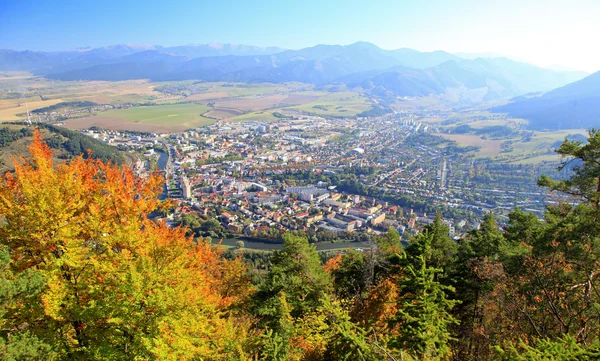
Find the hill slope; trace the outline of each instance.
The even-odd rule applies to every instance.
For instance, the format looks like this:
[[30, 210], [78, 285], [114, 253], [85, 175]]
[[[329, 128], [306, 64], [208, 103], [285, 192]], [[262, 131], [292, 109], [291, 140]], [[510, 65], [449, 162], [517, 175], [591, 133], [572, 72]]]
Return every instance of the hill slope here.
[[[38, 125], [45, 141], [53, 148], [55, 157], [61, 159], [68, 159], [81, 154], [87, 155], [88, 150], [92, 150], [92, 157], [106, 161], [111, 161], [118, 164], [124, 163], [125, 159], [124, 155], [115, 148], [103, 142], [85, 135], [79, 132], [73, 131], [65, 128], [42, 124]], [[13, 159], [28, 153], [27, 146], [32, 142], [33, 128], [22, 124], [9, 124], [0, 124], [0, 172], [13, 169]]]
[[585, 78], [539, 96], [515, 98], [511, 103], [491, 109], [492, 111], [506, 113], [513, 117], [523, 118], [529, 120], [529, 128], [537, 130], [554, 130], [574, 128], [600, 128], [600, 71]]

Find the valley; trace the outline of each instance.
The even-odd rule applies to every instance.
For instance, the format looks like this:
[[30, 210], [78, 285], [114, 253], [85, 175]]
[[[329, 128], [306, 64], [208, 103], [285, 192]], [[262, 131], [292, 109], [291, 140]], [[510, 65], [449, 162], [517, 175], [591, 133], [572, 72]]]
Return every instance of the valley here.
[[9, 0], [0, 4], [0, 360], [99, 361], [590, 361], [600, 359], [600, 50], [593, 41], [600, 32], [600, 2], [556, 0], [276, 1]]

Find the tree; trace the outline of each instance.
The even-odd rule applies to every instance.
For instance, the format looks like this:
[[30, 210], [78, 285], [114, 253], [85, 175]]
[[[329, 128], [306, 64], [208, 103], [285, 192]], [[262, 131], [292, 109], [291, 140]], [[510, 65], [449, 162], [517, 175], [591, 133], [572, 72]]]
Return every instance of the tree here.
[[597, 209], [600, 205], [600, 130], [593, 129], [589, 131], [588, 141], [586, 145], [579, 141], [565, 140], [555, 152], [566, 158], [558, 169], [559, 171], [570, 169], [572, 175], [569, 179], [556, 181], [546, 176], [542, 176], [538, 181], [539, 185], [544, 187], [581, 197], [585, 199]]
[[567, 336], [555, 341], [547, 339], [537, 339], [534, 345], [529, 345], [523, 342], [520, 343], [519, 347], [511, 346], [503, 348], [497, 347], [498, 359], [504, 361], [543, 361], [547, 360], [566, 361], [590, 361], [600, 359], [600, 345], [596, 339], [589, 345], [583, 345], [577, 342], [573, 337]]
[[31, 333], [27, 330], [16, 329], [10, 319], [16, 314], [16, 310], [28, 305], [33, 308], [37, 307], [33, 302], [40, 294], [44, 285], [44, 278], [39, 271], [31, 269], [24, 272], [15, 273], [11, 268], [11, 259], [9, 249], [5, 246], [0, 246], [0, 358], [4, 360], [32, 360], [39, 359], [54, 360], [58, 359], [58, 355], [53, 346], [40, 340], [36, 335]]
[[360, 297], [365, 290], [366, 286], [365, 277], [366, 279], [366, 267], [364, 254], [355, 250], [349, 250], [346, 254], [341, 257], [339, 265], [334, 269], [331, 272], [333, 282], [337, 294], [342, 298], [349, 298]]
[[[231, 272], [244, 272], [243, 265], [232, 267], [240, 261], [224, 261], [213, 247], [203, 242], [195, 243], [185, 236], [186, 230], [169, 228], [163, 223], [156, 223], [146, 217], [160, 206], [158, 198], [163, 181], [158, 174], [145, 179], [137, 178], [129, 168], [122, 169], [98, 160], [75, 158], [70, 163], [54, 166], [49, 148], [42, 142], [40, 134], [36, 130], [29, 163], [24, 159], [0, 180], [0, 246], [10, 250], [10, 280], [28, 280], [27, 292], [18, 295], [22, 300], [3, 296], [0, 335], [5, 349], [27, 338], [38, 351], [50, 345], [59, 359], [79, 360], [100, 359], [124, 360], [137, 359], [191, 360], [200, 358], [217, 360], [239, 358], [247, 330], [246, 323], [233, 317], [232, 308], [250, 290], [241, 277]], [[23, 308], [23, 296], [28, 306]], [[229, 290], [237, 291], [234, 297]]]
[[272, 266], [264, 283], [260, 285], [254, 296], [254, 310], [261, 319], [261, 326], [277, 329], [277, 307], [273, 307], [273, 300], [284, 293], [290, 309], [289, 314], [294, 318], [300, 318], [309, 311], [317, 308], [321, 303], [324, 296], [331, 288], [330, 276], [322, 269], [320, 258], [314, 245], [310, 245], [305, 237], [295, 236], [287, 232], [284, 236], [284, 245], [283, 250], [275, 252], [272, 261]]
[[405, 277], [401, 278], [399, 282], [400, 297], [398, 301], [398, 312], [390, 322], [393, 328], [397, 329], [398, 333], [391, 337], [389, 345], [408, 352], [415, 357], [421, 359], [438, 360], [447, 359], [451, 351], [449, 343], [453, 339], [450, 332], [450, 327], [459, 322], [449, 313], [458, 301], [448, 299], [446, 292], [454, 291], [451, 287], [442, 285], [435, 280], [435, 275], [442, 271], [429, 266], [425, 256], [429, 253], [433, 237], [429, 234], [424, 241], [420, 254], [407, 255], [405, 267]]
[[424, 250], [424, 243], [431, 243], [427, 248], [425, 256], [428, 264], [434, 268], [439, 268], [445, 273], [449, 271], [448, 268], [450, 267], [457, 252], [457, 244], [449, 237], [449, 227], [444, 224], [440, 212], [437, 212], [433, 223], [425, 228], [423, 233], [415, 237], [406, 248], [406, 252], [410, 255], [421, 254]]
[[284, 236], [284, 245], [283, 250], [275, 252], [272, 258], [272, 266], [264, 281], [253, 296], [252, 309], [253, 314], [259, 318], [257, 327], [267, 333], [268, 337], [265, 345], [260, 352], [263, 358], [267, 360], [289, 360], [296, 353], [304, 353], [299, 345], [291, 346], [298, 329], [297, 323], [310, 320], [312, 315], [322, 306], [327, 294], [331, 289], [331, 284], [328, 273], [321, 267], [321, 262], [314, 245], [309, 244], [307, 238], [287, 233]]

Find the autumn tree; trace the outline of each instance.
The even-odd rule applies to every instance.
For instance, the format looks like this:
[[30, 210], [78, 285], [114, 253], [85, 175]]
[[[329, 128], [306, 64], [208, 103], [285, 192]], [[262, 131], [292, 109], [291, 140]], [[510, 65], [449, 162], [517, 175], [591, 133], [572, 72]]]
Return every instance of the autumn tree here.
[[185, 235], [185, 229], [171, 229], [146, 217], [160, 206], [158, 198], [163, 181], [157, 174], [145, 179], [137, 178], [130, 169], [91, 159], [75, 158], [71, 162], [54, 166], [49, 148], [36, 130], [29, 161], [22, 159], [16, 164], [14, 173], [6, 173], [0, 182], [0, 245], [10, 253], [10, 262], [1, 266], [10, 268], [8, 288], [14, 290], [2, 297], [0, 335], [4, 349], [26, 338], [34, 341], [38, 350], [45, 350], [49, 344], [58, 359], [79, 360], [103, 359], [120, 360], [141, 359], [184, 360], [199, 359], [226, 360], [246, 357], [242, 351], [247, 333], [243, 319], [233, 320], [230, 308], [249, 291], [247, 280], [231, 272], [245, 273], [243, 267], [223, 260], [214, 248], [203, 242], [196, 243]]

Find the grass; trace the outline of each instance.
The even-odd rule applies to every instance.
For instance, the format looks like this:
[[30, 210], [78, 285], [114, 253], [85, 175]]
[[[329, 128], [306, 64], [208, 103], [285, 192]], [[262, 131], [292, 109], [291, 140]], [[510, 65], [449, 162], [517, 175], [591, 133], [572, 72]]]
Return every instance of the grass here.
[[176, 104], [172, 105], [146, 106], [124, 109], [111, 110], [100, 113], [100, 116], [123, 118], [128, 121], [139, 123], [148, 124], [166, 125], [173, 124], [193, 124], [197, 126], [202, 125], [211, 124], [214, 120], [203, 117], [202, 114], [210, 110], [209, 106], [197, 104]]
[[257, 122], [270, 122], [279, 120], [279, 118], [273, 116], [272, 112], [266, 111], [256, 111], [230, 118], [232, 121], [243, 122], [248, 122], [252, 121]]
[[322, 96], [316, 101], [297, 106], [289, 107], [286, 109], [295, 109], [300, 111], [306, 113], [324, 116], [341, 117], [352, 117], [371, 108], [371, 105], [367, 98], [352, 92], [338, 92], [336, 93], [332, 93]]
[[[0, 174], [5, 171], [14, 169], [14, 160], [19, 161], [19, 157], [29, 158], [29, 152], [28, 148], [31, 144], [33, 139], [32, 137], [24, 137], [13, 142], [7, 146], [0, 149]], [[61, 149], [59, 150], [53, 149], [53, 160], [57, 165], [65, 161], [59, 157], [67, 153]], [[48, 129], [42, 128], [40, 132], [43, 138], [46, 139], [54, 135]], [[5, 127], [15, 130], [25, 127], [21, 125], [4, 124], [0, 124], [0, 128]]]
[[447, 139], [455, 141], [458, 145], [465, 146], [477, 146], [481, 147], [477, 152], [478, 156], [485, 157], [490, 157], [499, 155], [501, 151], [501, 147], [500, 146], [503, 141], [499, 140], [482, 139], [479, 135], [463, 134], [438, 134]]
[[216, 120], [204, 117], [201, 115], [211, 109], [207, 105], [195, 104], [188, 104], [177, 104], [134, 107], [126, 109], [117, 109], [101, 112], [91, 117], [79, 118], [70, 119], [64, 122], [65, 126], [72, 129], [82, 129], [94, 126], [106, 129], [125, 130], [156, 132], [175, 132], [211, 124]]

